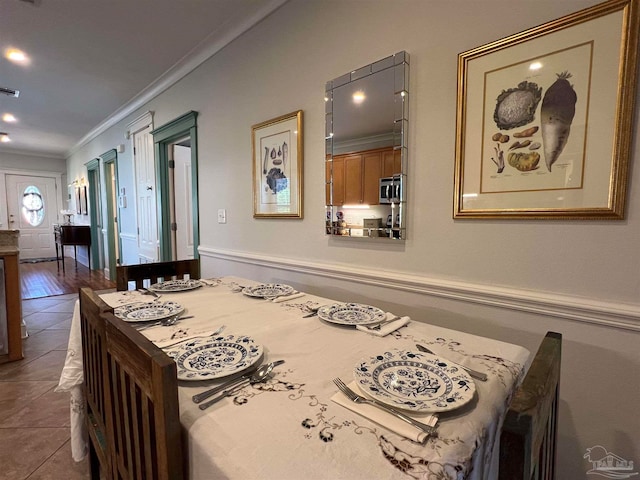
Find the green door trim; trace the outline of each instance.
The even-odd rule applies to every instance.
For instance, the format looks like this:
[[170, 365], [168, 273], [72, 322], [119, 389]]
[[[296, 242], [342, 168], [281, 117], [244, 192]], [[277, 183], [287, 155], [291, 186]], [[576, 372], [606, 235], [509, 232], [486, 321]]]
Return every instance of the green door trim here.
[[[116, 276], [117, 261], [116, 254], [116, 247], [115, 242], [118, 242], [118, 251], [122, 252], [119, 235], [120, 215], [119, 208], [115, 213], [114, 211], [112, 199], [116, 198], [119, 187], [117, 153], [116, 149], [112, 149], [100, 155], [103, 160], [103, 169], [105, 182], [107, 203], [107, 244], [109, 263], [109, 279], [115, 282]], [[115, 186], [115, 193], [113, 190], [111, 181], [107, 176], [110, 164], [114, 164]], [[114, 232], [114, 218], [116, 218], [115, 223], [118, 227], [118, 231]]]
[[194, 251], [194, 258], [199, 258], [198, 247], [199, 243], [198, 172], [197, 135], [197, 118], [198, 112], [190, 111], [183, 115], [152, 131], [156, 161], [157, 200], [157, 213], [160, 248], [160, 261], [170, 261], [172, 256], [171, 248], [170, 210], [169, 159], [169, 145], [188, 135], [191, 139], [191, 180]]
[[[98, 217], [98, 205], [92, 205], [89, 211], [90, 223], [91, 226], [90, 231], [92, 248], [91, 249], [91, 264], [96, 270], [101, 266], [100, 262], [99, 239], [97, 229], [100, 225]], [[95, 158], [85, 163], [87, 170], [87, 175], [88, 179], [95, 179], [95, 181], [89, 181], [89, 197], [92, 201], [97, 198], [96, 180], [98, 182], [100, 178], [99, 171], [99, 158]]]

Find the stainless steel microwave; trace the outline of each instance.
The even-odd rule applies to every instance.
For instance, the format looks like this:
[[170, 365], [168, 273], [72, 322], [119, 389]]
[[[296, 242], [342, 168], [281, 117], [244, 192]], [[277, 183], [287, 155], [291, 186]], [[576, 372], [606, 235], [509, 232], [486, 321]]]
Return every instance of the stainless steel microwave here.
[[395, 176], [379, 178], [379, 204], [385, 204], [397, 203], [400, 201], [402, 189], [401, 175], [393, 175]]

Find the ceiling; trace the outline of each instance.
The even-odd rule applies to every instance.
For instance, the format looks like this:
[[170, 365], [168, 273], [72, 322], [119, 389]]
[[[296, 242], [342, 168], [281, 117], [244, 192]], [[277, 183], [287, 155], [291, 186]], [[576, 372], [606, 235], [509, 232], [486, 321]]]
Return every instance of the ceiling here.
[[[0, 144], [0, 152], [13, 152], [40, 156], [65, 157], [76, 147], [125, 116], [179, 79], [228, 43], [288, 0], [0, 0], [0, 86], [20, 91], [18, 98], [0, 94], [0, 131], [10, 134], [11, 142]], [[27, 55], [28, 61], [20, 65], [5, 59], [5, 50], [16, 47]], [[11, 113], [17, 121], [9, 124], [1, 118], [4, 113]]]

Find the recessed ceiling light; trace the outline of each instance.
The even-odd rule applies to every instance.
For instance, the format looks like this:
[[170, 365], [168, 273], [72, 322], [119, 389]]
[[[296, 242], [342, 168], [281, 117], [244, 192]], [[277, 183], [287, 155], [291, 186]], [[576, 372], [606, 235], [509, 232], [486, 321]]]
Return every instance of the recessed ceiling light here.
[[4, 122], [13, 123], [17, 121], [16, 117], [13, 115], [9, 113], [5, 113], [4, 115], [3, 113], [2, 119]]
[[11, 141], [8, 134], [4, 132], [0, 132], [0, 142], [2, 143], [6, 143]]
[[19, 63], [24, 64], [28, 63], [29, 60], [26, 54], [22, 51], [18, 49], [10, 48], [5, 51], [5, 57], [9, 60], [15, 63]]

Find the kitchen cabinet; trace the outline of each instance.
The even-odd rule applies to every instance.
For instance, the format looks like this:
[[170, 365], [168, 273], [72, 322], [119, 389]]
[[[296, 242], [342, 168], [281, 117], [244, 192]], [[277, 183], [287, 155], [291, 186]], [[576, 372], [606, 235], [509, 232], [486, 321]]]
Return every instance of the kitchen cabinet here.
[[369, 205], [377, 205], [379, 202], [379, 181], [382, 176], [382, 152], [370, 152], [362, 155], [363, 170], [362, 175], [362, 188], [361, 203]]
[[344, 204], [350, 205], [362, 203], [363, 191], [362, 183], [363, 171], [363, 165], [362, 156], [358, 154], [344, 157]]
[[[332, 162], [326, 161], [327, 184], [326, 197], [327, 205], [332, 204], [338, 206], [360, 204], [375, 205], [379, 204], [379, 181], [381, 177], [394, 175], [400, 171], [400, 152], [395, 153], [391, 147], [383, 149], [378, 149], [342, 155], [334, 156]], [[333, 204], [331, 201], [329, 180], [333, 166]]]
[[388, 149], [382, 152], [382, 167], [383, 171], [382, 176], [387, 177], [402, 173], [401, 156], [401, 149], [394, 150], [392, 149]]
[[[336, 157], [331, 161], [326, 161], [326, 177], [327, 181], [326, 200], [327, 205], [344, 205], [344, 193], [345, 189], [344, 182], [344, 157]], [[329, 183], [331, 180], [331, 175], [333, 172], [333, 184]], [[331, 195], [333, 190], [333, 204]]]

